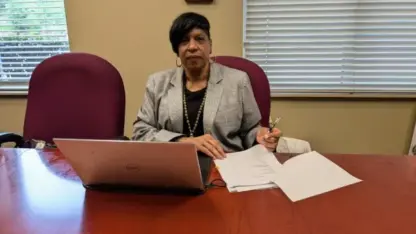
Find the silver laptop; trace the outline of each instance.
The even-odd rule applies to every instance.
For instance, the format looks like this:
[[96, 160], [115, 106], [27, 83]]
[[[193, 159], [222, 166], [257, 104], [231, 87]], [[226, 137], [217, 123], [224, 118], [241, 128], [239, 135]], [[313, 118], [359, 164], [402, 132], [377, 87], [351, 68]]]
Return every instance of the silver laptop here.
[[144, 142], [132, 141], [110, 140], [65, 139], [64, 139], [55, 137], [54, 141], [59, 149], [73, 168], [86, 188], [113, 188], [124, 187], [148, 189], [167, 190], [198, 191], [203, 192], [205, 189], [205, 185], [209, 172], [210, 163], [204, 163], [205, 170], [203, 170], [201, 174], [200, 157], [198, 157], [196, 147], [192, 144], [183, 143], [157, 142]]

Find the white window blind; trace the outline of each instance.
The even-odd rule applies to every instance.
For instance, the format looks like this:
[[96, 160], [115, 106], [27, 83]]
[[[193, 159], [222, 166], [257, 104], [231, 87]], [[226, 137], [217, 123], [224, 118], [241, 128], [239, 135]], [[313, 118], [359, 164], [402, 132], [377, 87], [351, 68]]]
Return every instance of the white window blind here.
[[66, 21], [64, 5], [64, 0], [0, 0], [0, 93], [11, 94], [19, 94], [27, 92], [27, 86], [32, 72], [37, 65], [45, 59], [54, 55], [69, 51]]
[[387, 94], [416, 94], [416, 0], [259, 0], [244, 0], [244, 56], [260, 65], [266, 73], [270, 82], [272, 94], [316, 93]]

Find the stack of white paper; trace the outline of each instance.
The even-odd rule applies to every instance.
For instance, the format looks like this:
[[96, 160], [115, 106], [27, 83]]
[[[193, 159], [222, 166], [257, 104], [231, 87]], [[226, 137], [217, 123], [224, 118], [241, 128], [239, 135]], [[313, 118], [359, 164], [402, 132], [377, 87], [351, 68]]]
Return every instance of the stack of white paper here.
[[272, 153], [268, 152], [266, 148], [257, 146], [245, 151], [234, 153], [228, 153], [226, 159], [214, 161], [224, 181], [227, 185], [228, 190], [231, 192], [239, 192], [260, 189], [273, 188], [277, 187], [274, 181], [276, 175], [277, 169], [282, 166], [275, 158], [275, 157]]
[[227, 154], [227, 159], [214, 161], [218, 169], [230, 192], [240, 192], [252, 190], [272, 188], [280, 187], [285, 194], [293, 201], [298, 201], [304, 199], [360, 182], [361, 180], [353, 176], [323, 156], [314, 151], [297, 156], [285, 162], [283, 165], [278, 162], [273, 153], [268, 152], [266, 148], [261, 145], [257, 145], [245, 151]]

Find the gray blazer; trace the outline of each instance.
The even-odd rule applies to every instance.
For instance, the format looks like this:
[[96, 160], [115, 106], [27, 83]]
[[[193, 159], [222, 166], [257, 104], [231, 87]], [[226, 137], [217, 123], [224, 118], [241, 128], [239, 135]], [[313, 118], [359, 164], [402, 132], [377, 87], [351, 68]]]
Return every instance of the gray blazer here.
[[[260, 126], [261, 115], [254, 97], [250, 81], [248, 75], [244, 72], [215, 63], [212, 63], [211, 67], [206, 100], [203, 113], [203, 124], [205, 133], [209, 133], [221, 143], [225, 151], [230, 152], [240, 151], [249, 148], [255, 143], [257, 130]], [[137, 119], [134, 124], [133, 135], [132, 139], [142, 141], [169, 141], [177, 137], [182, 135], [183, 127], [183, 67], [169, 70], [156, 73], [150, 76], [147, 82], [144, 101], [138, 113]]]

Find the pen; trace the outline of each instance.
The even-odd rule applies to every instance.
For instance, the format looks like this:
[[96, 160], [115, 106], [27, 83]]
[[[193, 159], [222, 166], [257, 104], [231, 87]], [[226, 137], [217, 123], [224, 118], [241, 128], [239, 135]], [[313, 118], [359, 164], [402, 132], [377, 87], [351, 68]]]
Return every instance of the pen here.
[[269, 131], [271, 132], [274, 127], [280, 122], [281, 118], [281, 117], [276, 118], [275, 121], [272, 121], [272, 119], [270, 116], [269, 123]]

